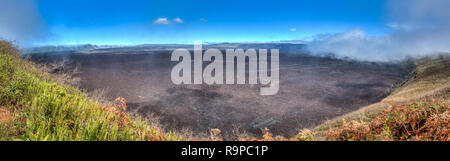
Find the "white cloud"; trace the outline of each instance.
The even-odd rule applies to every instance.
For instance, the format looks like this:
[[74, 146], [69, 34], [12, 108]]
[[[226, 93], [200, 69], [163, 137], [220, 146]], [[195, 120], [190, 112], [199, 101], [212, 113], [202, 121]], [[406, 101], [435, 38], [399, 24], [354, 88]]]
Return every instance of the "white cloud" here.
[[290, 31], [292, 32], [294, 32], [298, 29], [294, 28], [291, 28]]
[[204, 18], [200, 18], [200, 21], [205, 22], [206, 22], [209, 21]]
[[180, 18], [176, 18], [172, 20], [175, 22], [178, 23], [184, 23], [184, 21]]
[[391, 23], [387, 23], [386, 26], [392, 29], [397, 30], [411, 30], [413, 27], [411, 25], [407, 24], [402, 24], [394, 22], [389, 22]]
[[156, 19], [153, 23], [154, 24], [170, 24], [171, 23], [170, 20], [169, 20], [166, 18], [160, 18]]
[[368, 35], [363, 30], [357, 29], [351, 30], [347, 32], [334, 34], [325, 34], [319, 35], [311, 41], [307, 43], [309, 50], [314, 54], [327, 54], [332, 53], [339, 57], [347, 57], [359, 60], [372, 61], [383, 61], [402, 60], [409, 57], [420, 57], [434, 55], [437, 53], [450, 53], [450, 45], [448, 45], [450, 41], [450, 12], [447, 10], [450, 5], [450, 1], [446, 0], [409, 0], [408, 3], [404, 3], [404, 0], [390, 0], [389, 6], [390, 10], [388, 20], [392, 23], [385, 24], [393, 30], [386, 35], [374, 36]]

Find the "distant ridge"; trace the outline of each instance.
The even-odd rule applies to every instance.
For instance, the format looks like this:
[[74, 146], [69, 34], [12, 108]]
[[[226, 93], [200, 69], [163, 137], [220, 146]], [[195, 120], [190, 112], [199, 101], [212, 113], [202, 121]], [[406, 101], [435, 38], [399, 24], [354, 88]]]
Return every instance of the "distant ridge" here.
[[[79, 53], [90, 53], [93, 51], [91, 50], [112, 48], [117, 49], [128, 49], [132, 48], [137, 49], [160, 50], [173, 50], [179, 48], [184, 48], [189, 50], [193, 50], [194, 44], [146, 44], [126, 46], [108, 45], [100, 45], [84, 44], [79, 45], [55, 45], [35, 47], [28, 48], [24, 49], [23, 53], [24, 55], [31, 54], [39, 53], [60, 52], [70, 52], [75, 51]], [[307, 49], [306, 45], [301, 43], [279, 42], [266, 42], [264, 43], [257, 42], [253, 43], [203, 43], [203, 49], [216, 48], [221, 50], [230, 49], [238, 49], [238, 48], [246, 50], [252, 48], [257, 50], [260, 49], [278, 49], [284, 53], [307, 53]]]
[[23, 54], [39, 53], [50, 52], [55, 52], [72, 51], [76, 51], [91, 50], [101, 48], [103, 48], [103, 46], [99, 46], [90, 44], [83, 44], [81, 45], [57, 45], [43, 46], [27, 48], [24, 49]]

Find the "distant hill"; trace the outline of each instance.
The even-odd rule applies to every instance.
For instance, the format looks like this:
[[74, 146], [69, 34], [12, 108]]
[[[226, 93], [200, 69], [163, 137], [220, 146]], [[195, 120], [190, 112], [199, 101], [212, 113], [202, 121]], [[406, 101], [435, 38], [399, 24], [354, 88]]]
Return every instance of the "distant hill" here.
[[39, 53], [52, 52], [72, 51], [76, 51], [91, 50], [100, 48], [99, 46], [95, 45], [88, 44], [84, 44], [82, 45], [65, 45], [47, 46], [33, 47], [24, 49], [23, 54]]

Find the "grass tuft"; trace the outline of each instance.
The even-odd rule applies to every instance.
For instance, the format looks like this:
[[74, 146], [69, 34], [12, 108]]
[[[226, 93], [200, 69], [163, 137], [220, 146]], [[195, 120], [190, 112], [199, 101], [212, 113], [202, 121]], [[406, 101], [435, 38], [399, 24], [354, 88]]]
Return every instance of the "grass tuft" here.
[[403, 105], [395, 106], [383, 111], [382, 115], [376, 118], [369, 123], [366, 122], [353, 120], [349, 122], [343, 121], [343, 125], [339, 127], [330, 129], [325, 134], [326, 140], [336, 140], [340, 141], [359, 140], [374, 140], [397, 141], [407, 141], [411, 140], [430, 141], [450, 141], [450, 100], [432, 100], [428, 101], [411, 103], [407, 105]]

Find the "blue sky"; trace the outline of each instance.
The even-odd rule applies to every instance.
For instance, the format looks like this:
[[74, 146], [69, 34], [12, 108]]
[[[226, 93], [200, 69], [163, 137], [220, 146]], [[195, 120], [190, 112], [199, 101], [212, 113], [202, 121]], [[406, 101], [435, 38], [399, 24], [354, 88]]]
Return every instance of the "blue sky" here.
[[[376, 35], [385, 33], [387, 29], [385, 24], [386, 10], [385, 0], [263, 0], [256, 1], [232, 0], [164, 0], [158, 1], [146, 0], [36, 0], [36, 6], [51, 36], [40, 43], [55, 44], [78, 44], [82, 43], [103, 44], [139, 44], [162, 43], [186, 43], [190, 44], [195, 40], [200, 40], [206, 42], [257, 42], [288, 40], [295, 40], [304, 39], [314, 35], [326, 33], [338, 33], [357, 28], [364, 30], [369, 34]], [[181, 19], [182, 23], [174, 21], [175, 17]], [[160, 19], [160, 23], [154, 22], [160, 18], [168, 19]], [[169, 24], [160, 24], [165, 22]]]

